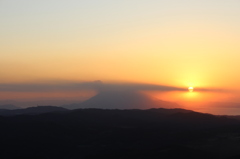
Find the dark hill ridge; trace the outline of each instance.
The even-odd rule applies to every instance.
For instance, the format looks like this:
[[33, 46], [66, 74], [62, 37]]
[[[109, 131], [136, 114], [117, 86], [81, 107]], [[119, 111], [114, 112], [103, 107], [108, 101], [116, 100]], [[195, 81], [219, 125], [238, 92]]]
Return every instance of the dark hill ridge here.
[[180, 106], [176, 103], [159, 100], [154, 100], [147, 96], [143, 94], [135, 92], [119, 91], [104, 91], [106, 92], [101, 92], [95, 96], [81, 103], [63, 106], [68, 109], [90, 108], [114, 109], [140, 109], [159, 108], [179, 108]]
[[[61, 107], [49, 106], [40, 106], [36, 107], [32, 107], [24, 109], [10, 110], [3, 110], [5, 109], [0, 110], [0, 116], [13, 116], [12, 120], [13, 119], [18, 118], [19, 114], [21, 119], [25, 115], [34, 115], [31, 117], [40, 120], [53, 120], [58, 119], [62, 120], [63, 117], [66, 121], [75, 122], [79, 122], [84, 124], [84, 122], [89, 123], [105, 125], [112, 125], [110, 126], [116, 125], [116, 122], [122, 126], [126, 126], [133, 125], [137, 123], [141, 125], [142, 124], [151, 123], [164, 124], [166, 123], [177, 124], [181, 123], [187, 125], [187, 124], [191, 125], [200, 124], [195, 126], [197, 127], [203, 125], [207, 126], [213, 124], [213, 125], [232, 124], [238, 123], [238, 120], [233, 119], [225, 116], [217, 116], [209, 114], [200, 113], [189, 110], [178, 108], [169, 109], [161, 108], [155, 108], [143, 110], [141, 109], [106, 109], [90, 108], [70, 110]], [[28, 116], [25, 117], [28, 118]]]
[[0, 115], [3, 116], [7, 116], [24, 115], [34, 115], [46, 113], [55, 112], [65, 111], [69, 110], [61, 107], [51, 106], [38, 106], [36, 107], [31, 107], [23, 109], [8, 110], [6, 109], [0, 109]]
[[[204, 114], [182, 109], [168, 109], [160, 108], [158, 109], [150, 109], [144, 110], [134, 109], [130, 110], [108, 109], [80, 109], [72, 110], [58, 109], [62, 112], [56, 111], [34, 115], [18, 115], [7, 117], [0, 116], [1, 132], [0, 130], [1, 152], [0, 157], [10, 159], [17, 158], [43, 158], [76, 159], [80, 158], [87, 159], [93, 159], [97, 157], [108, 159], [133, 158], [149, 159], [150, 158], [183, 158], [187, 159], [198, 158], [219, 158], [228, 157], [227, 152], [221, 151], [216, 153], [210, 149], [207, 149], [209, 144], [216, 140], [217, 144], [214, 149], [219, 145], [223, 145], [232, 140], [233, 135], [229, 139], [225, 138], [218, 141], [218, 136], [223, 136], [226, 134], [240, 134], [240, 123], [236, 120], [208, 114]], [[31, 110], [47, 108], [53, 111], [53, 107], [38, 107], [26, 109]], [[236, 149], [236, 144], [228, 144], [230, 150], [233, 145]], [[233, 155], [239, 155], [238, 151]], [[203, 145], [201, 148], [199, 144]]]
[[[224, 117], [204, 114], [182, 109], [168, 109], [160, 108], [158, 109], [150, 109], [144, 110], [134, 109], [130, 110], [108, 109], [79, 109], [73, 110], [57, 109], [62, 111], [56, 111], [45, 113], [34, 115], [18, 115], [5, 117], [1, 116], [0, 121], [1, 129], [0, 133], [1, 151], [0, 157], [9, 159], [18, 158], [41, 158], [76, 159], [80, 158], [85, 159], [106, 158], [104, 159], [138, 158], [143, 159], [156, 158], [183, 158], [187, 159], [198, 158], [216, 158], [225, 159], [225, 157], [229, 157], [228, 152], [218, 151], [218, 146], [228, 144], [229, 150], [236, 149], [236, 144], [232, 137], [239, 137], [235, 135], [240, 133], [240, 124], [238, 120], [231, 119]], [[48, 109], [53, 110], [52, 107], [27, 108], [28, 111], [34, 109]], [[215, 140], [217, 145], [214, 145], [214, 151], [208, 148]], [[238, 155], [240, 151], [236, 151], [234, 155]], [[229, 142], [234, 142], [234, 144], [229, 144]], [[225, 134], [229, 136], [228, 140]], [[229, 134], [235, 134], [230, 137]]]
[[[93, 109], [78, 109], [66, 112], [64, 115], [65, 119], [68, 119], [75, 122], [79, 122], [83, 124], [87, 123], [90, 124], [106, 126], [122, 127], [141, 126], [166, 126], [174, 128], [178, 127], [177, 125], [195, 128], [201, 128], [205, 127], [208, 128], [213, 126], [230, 125], [239, 123], [237, 120], [228, 118], [221, 116], [216, 116], [209, 114], [205, 114], [183, 109], [167, 109], [163, 108], [142, 110], [136, 109], [127, 109], [123, 110], [115, 109], [97, 109], [91, 108]], [[47, 114], [47, 116], [52, 118], [51, 114]], [[44, 114], [41, 116], [45, 116]], [[56, 117], [57, 118], [60, 116]]]

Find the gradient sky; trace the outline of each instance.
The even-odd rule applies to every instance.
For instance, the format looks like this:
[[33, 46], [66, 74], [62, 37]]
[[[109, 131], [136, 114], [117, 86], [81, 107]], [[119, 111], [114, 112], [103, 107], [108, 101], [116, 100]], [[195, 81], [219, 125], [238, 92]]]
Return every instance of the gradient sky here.
[[[147, 0], [71, 0], [0, 0], [0, 54], [0, 84], [35, 83], [50, 81], [91, 81], [100, 80], [106, 82], [122, 82], [143, 83], [181, 87], [197, 87], [226, 89], [235, 91], [231, 95], [227, 94], [225, 98], [238, 101], [238, 92], [240, 88], [240, 16], [240, 0], [234, 0]], [[14, 91], [5, 92], [0, 92], [7, 100]], [[222, 99], [223, 95], [215, 96]]]

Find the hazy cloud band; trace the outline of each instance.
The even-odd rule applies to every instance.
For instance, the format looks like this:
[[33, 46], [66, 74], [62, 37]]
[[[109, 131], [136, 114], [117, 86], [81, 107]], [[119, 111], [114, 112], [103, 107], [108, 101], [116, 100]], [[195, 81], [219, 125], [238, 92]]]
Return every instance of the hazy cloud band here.
[[[73, 83], [49, 84], [0, 84], [0, 91], [3, 92], [42, 92], [63, 91], [82, 91], [86, 90], [107, 91], [188, 91], [188, 89], [184, 87], [178, 87], [163, 85], [146, 84], [132, 83], [103, 83], [100, 81], [95, 81], [93, 82], [83, 82], [77, 83], [71, 82]], [[199, 88], [195, 88], [195, 91], [202, 92], [224, 92], [224, 90], [220, 89], [211, 89]]]

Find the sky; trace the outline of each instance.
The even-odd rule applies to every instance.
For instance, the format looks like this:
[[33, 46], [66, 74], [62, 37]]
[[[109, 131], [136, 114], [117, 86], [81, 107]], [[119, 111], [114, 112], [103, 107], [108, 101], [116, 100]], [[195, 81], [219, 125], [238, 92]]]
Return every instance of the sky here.
[[[168, 92], [161, 90], [148, 90], [161, 99], [180, 101], [179, 100], [217, 101], [221, 100], [239, 102], [240, 80], [240, 29], [240, 0], [234, 0], [152, 0], [80, 0], [0, 0], [0, 89], [0, 99], [26, 98], [51, 97], [74, 97], [86, 95], [86, 90], [60, 90], [50, 91], [36, 89], [30, 91], [25, 86], [29, 84], [33, 85], [42, 84], [47, 85], [92, 82], [99, 80], [106, 84], [113, 83], [128, 83], [167, 86], [178, 88], [186, 88], [186, 94], [178, 89]], [[191, 93], [187, 92], [187, 88], [191, 86], [204, 90], [214, 90], [212, 91], [195, 91]], [[20, 84], [24, 89], [20, 91], [9, 89]], [[228, 90], [217, 92], [215, 90]]]

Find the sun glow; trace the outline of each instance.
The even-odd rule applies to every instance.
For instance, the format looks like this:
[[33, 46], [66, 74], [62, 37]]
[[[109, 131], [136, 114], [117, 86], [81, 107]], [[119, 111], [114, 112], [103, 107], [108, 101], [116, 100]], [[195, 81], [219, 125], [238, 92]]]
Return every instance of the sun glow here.
[[189, 92], [193, 92], [194, 90], [194, 88], [192, 87], [190, 87], [188, 88]]

